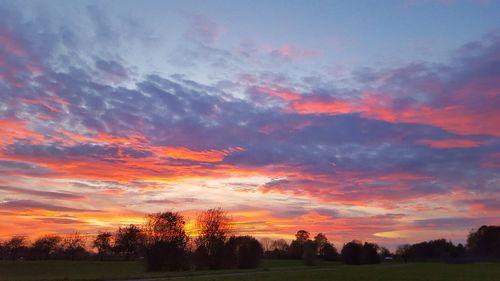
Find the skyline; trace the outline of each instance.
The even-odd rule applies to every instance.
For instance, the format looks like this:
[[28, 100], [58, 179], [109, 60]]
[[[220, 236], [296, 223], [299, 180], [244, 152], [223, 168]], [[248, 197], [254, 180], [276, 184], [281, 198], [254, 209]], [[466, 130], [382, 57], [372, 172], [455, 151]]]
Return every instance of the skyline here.
[[462, 243], [472, 227], [500, 223], [500, 32], [500, 1], [389, 1], [385, 2], [321, 1], [237, 1], [95, 1], [0, 1], [0, 240], [15, 234], [37, 235], [52, 232], [112, 230], [121, 225], [142, 222], [146, 213], [168, 210], [180, 211], [193, 220], [199, 211], [220, 206], [230, 213], [241, 233], [260, 237], [289, 239], [300, 229], [324, 233], [337, 245], [355, 239], [371, 241], [394, 248], [398, 244], [443, 238]]

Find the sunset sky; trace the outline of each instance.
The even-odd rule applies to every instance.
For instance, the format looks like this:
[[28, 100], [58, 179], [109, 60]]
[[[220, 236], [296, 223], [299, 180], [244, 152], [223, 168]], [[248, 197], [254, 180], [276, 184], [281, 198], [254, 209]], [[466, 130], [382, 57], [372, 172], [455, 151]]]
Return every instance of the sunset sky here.
[[262, 237], [291, 239], [298, 229], [324, 233], [338, 246], [353, 239], [372, 241], [393, 248], [398, 244], [441, 238], [463, 243], [470, 228], [500, 223], [500, 1], [435, 1], [413, 0], [383, 1], [0, 1], [0, 240], [19, 234], [32, 237], [46, 233], [95, 232], [133, 223], [141, 223], [145, 214], [165, 210], [180, 211], [189, 218], [188, 228], [199, 211], [220, 206], [230, 213], [240, 233]]

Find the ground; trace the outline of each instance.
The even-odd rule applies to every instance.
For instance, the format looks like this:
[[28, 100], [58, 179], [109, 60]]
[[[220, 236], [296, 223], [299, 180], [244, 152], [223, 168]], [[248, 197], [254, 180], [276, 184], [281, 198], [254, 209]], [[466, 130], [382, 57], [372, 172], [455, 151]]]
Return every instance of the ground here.
[[261, 268], [254, 270], [232, 270], [170, 273], [145, 273], [143, 265], [139, 262], [106, 262], [84, 261], [18, 261], [14, 262], [0, 261], [0, 281], [74, 280], [141, 280], [145, 281], [178, 280], [193, 280], [206, 281], [217, 280], [230, 281], [234, 280], [243, 281], [265, 280], [274, 281], [293, 281], [297, 280], [316, 281], [330, 280], [349, 281], [466, 281], [500, 281], [500, 263], [456, 264], [434, 263], [388, 263], [377, 265], [349, 266], [338, 263], [322, 263], [316, 266], [310, 267], [303, 266], [299, 261], [281, 261], [265, 260]]

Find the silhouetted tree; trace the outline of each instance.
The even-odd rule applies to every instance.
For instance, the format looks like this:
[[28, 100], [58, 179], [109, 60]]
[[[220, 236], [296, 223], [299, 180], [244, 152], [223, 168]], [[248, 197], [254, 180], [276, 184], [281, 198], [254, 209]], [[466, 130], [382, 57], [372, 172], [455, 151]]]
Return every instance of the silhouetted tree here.
[[5, 259], [6, 257], [6, 255], [3, 241], [1, 239], [0, 242], [0, 260]]
[[299, 230], [295, 235], [297, 241], [304, 242], [310, 239], [310, 233], [308, 231], [304, 230]]
[[260, 240], [260, 244], [262, 245], [264, 252], [267, 252], [272, 250], [272, 246], [273, 240], [269, 238], [265, 237], [267, 238], [263, 238]]
[[380, 247], [379, 250], [379, 254], [381, 258], [392, 257], [392, 255], [390, 251], [385, 247]]
[[496, 258], [500, 258], [500, 226], [488, 226], [484, 225], [475, 231], [473, 229], [469, 234], [467, 240], [467, 249], [472, 255], [480, 257]]
[[201, 245], [197, 246], [193, 254], [194, 264], [197, 270], [204, 270], [208, 268], [208, 260], [207, 262], [208, 256], [208, 251], [204, 245]]
[[231, 236], [225, 244], [223, 252], [223, 265], [222, 267], [227, 269], [236, 268], [246, 269], [251, 268], [257, 268], [262, 258], [263, 254], [263, 249], [261, 244], [254, 238], [250, 236]]
[[240, 236], [235, 238], [237, 247], [236, 248], [236, 254], [238, 262], [237, 267], [242, 269], [257, 268], [260, 264], [261, 260], [263, 256], [263, 248], [261, 244], [254, 238], [250, 236]]
[[465, 257], [466, 255], [466, 247], [459, 243], [456, 247], [452, 254], [452, 257]]
[[320, 258], [324, 258], [324, 247], [329, 243], [327, 237], [322, 233], [318, 233], [314, 238], [314, 242], [316, 243], [317, 253], [317, 254]]
[[144, 247], [144, 235], [139, 227], [133, 224], [129, 224], [131, 225], [124, 227], [120, 227], [115, 234], [115, 239], [114, 237], [115, 244], [114, 248], [115, 252], [123, 256], [128, 260], [139, 257]]
[[51, 255], [55, 253], [60, 250], [62, 238], [57, 235], [46, 235], [38, 238], [33, 244], [31, 250], [35, 259], [49, 259]]
[[364, 264], [375, 264], [380, 263], [380, 257], [378, 253], [379, 249], [378, 245], [374, 243], [371, 243], [365, 242], [362, 248], [361, 257], [361, 263]]
[[303, 230], [299, 230], [295, 235], [296, 239], [291, 242], [289, 252], [290, 250], [290, 257], [294, 259], [302, 259], [303, 253], [303, 249], [305, 242], [309, 240], [310, 235], [308, 231]]
[[98, 253], [98, 256], [99, 260], [103, 260], [104, 258], [112, 253], [113, 249], [112, 241], [113, 234], [110, 232], [99, 232], [98, 234], [92, 242], [92, 247], [97, 249]]
[[344, 263], [353, 265], [357, 265], [361, 264], [361, 258], [362, 250], [363, 246], [361, 242], [356, 240], [354, 240], [344, 245], [341, 251], [341, 256]]
[[270, 251], [266, 253], [268, 257], [275, 258], [284, 259], [289, 257], [290, 247], [286, 240], [282, 239], [279, 239], [272, 242]]
[[233, 269], [238, 267], [238, 241], [236, 236], [231, 236], [225, 243], [223, 247], [221, 257], [220, 268], [229, 269]]
[[405, 263], [407, 263], [411, 255], [411, 245], [409, 244], [398, 245], [396, 252], [396, 255], [402, 259]]
[[327, 261], [335, 261], [339, 259], [339, 254], [337, 250], [332, 243], [328, 243], [323, 246], [323, 259]]
[[70, 259], [71, 260], [73, 260], [77, 258], [81, 258], [88, 254], [85, 248], [85, 239], [83, 235], [77, 232], [73, 232], [75, 233], [68, 234], [63, 238], [62, 243], [62, 248], [64, 255]]
[[[232, 223], [227, 213], [220, 208], [216, 208], [205, 211], [198, 215], [197, 219], [198, 237], [196, 240], [197, 247], [203, 247], [195, 252], [197, 262], [201, 262], [204, 260], [206, 264], [197, 264], [202, 268], [206, 266], [211, 269], [217, 269], [223, 267], [224, 251], [225, 242], [232, 231]], [[205, 258], [201, 257], [202, 254], [206, 254]]]
[[12, 238], [4, 243], [3, 247], [7, 257], [13, 260], [16, 260], [22, 256], [27, 250], [27, 238], [24, 236], [13, 236]]
[[379, 248], [377, 244], [365, 242], [363, 245], [360, 241], [354, 240], [346, 244], [345, 244], [341, 252], [342, 260], [347, 264], [352, 264], [356, 265], [363, 264], [380, 263], [380, 257], [378, 253]]
[[456, 246], [453, 245], [453, 243], [444, 239], [438, 239], [436, 240], [432, 240], [414, 244], [411, 247], [410, 253], [412, 258], [420, 260], [431, 259], [439, 259], [437, 258], [446, 259], [452, 257], [456, 251]]
[[145, 232], [146, 242], [145, 247], [147, 267], [149, 271], [172, 270], [186, 269], [188, 267], [187, 258], [187, 249], [188, 237], [185, 231], [185, 220], [181, 214], [172, 212], [162, 212], [148, 215], [146, 224], [144, 228]]
[[303, 250], [302, 259], [305, 265], [311, 266], [316, 264], [317, 248], [317, 246], [315, 242], [311, 240], [306, 240], [303, 244]]
[[411, 259], [416, 260], [430, 260], [442, 259], [446, 260], [459, 258], [465, 256], [465, 247], [460, 244], [456, 246], [451, 242], [444, 239], [438, 239], [418, 243], [411, 245], [400, 245], [396, 252], [397, 256], [402, 258], [406, 262]]

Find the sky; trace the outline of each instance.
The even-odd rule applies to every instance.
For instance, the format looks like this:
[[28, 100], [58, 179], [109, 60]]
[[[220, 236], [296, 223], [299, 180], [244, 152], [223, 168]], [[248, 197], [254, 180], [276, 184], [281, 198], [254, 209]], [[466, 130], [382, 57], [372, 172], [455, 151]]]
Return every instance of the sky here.
[[272, 1], [0, 1], [0, 240], [15, 235], [36, 236], [49, 233], [93, 233], [143, 221], [145, 214], [160, 211], [181, 211], [188, 219], [188, 230], [192, 230], [197, 212], [220, 206], [230, 214], [239, 233], [262, 237], [291, 239], [298, 229], [325, 233], [337, 246], [354, 239], [374, 242], [393, 248], [399, 244], [442, 238], [462, 243], [471, 229], [486, 224], [500, 224], [500, 16], [500, 1]]

